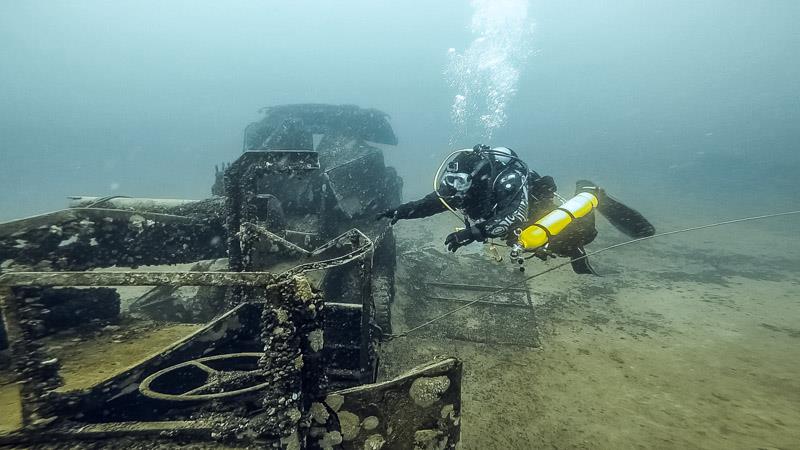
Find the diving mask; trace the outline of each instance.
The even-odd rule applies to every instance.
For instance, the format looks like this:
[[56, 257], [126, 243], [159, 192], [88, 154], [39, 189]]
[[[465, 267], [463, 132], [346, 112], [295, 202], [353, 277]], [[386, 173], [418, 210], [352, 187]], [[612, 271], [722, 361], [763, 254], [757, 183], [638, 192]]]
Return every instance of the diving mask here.
[[446, 172], [443, 176], [442, 180], [444, 184], [454, 189], [459, 192], [464, 192], [468, 190], [471, 186], [472, 182], [470, 174], [457, 172]]

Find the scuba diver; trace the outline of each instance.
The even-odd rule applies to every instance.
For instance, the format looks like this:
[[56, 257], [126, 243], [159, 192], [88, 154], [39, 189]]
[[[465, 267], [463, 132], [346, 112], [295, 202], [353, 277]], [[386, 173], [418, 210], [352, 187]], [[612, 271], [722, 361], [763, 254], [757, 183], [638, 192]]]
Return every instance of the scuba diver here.
[[457, 209], [463, 213], [464, 228], [449, 234], [444, 241], [448, 250], [454, 252], [459, 248], [474, 242], [484, 242], [490, 239], [502, 239], [512, 248], [511, 256], [522, 264], [521, 254], [524, 250], [543, 260], [558, 256], [571, 258], [574, 272], [582, 274], [596, 274], [587, 259], [584, 246], [592, 242], [597, 234], [593, 210], [597, 209], [618, 229], [634, 239], [654, 235], [655, 229], [641, 214], [616, 200], [592, 182], [583, 179], [577, 182], [575, 197], [566, 202], [558, 195], [555, 182], [551, 176], [541, 176], [531, 169], [509, 148], [477, 145], [472, 149], [457, 150], [449, 155], [441, 165], [434, 179], [434, 191], [420, 200], [408, 202], [380, 214], [377, 219], [388, 218], [394, 225], [398, 220], [422, 218], [449, 210], [458, 215]]

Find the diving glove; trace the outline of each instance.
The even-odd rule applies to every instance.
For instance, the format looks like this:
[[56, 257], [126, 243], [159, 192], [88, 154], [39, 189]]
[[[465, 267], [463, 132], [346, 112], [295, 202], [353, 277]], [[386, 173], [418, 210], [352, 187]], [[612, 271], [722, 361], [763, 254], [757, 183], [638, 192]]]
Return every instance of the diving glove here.
[[446, 237], [445, 244], [449, 252], [454, 252], [461, 247], [469, 244], [477, 240], [483, 240], [479, 230], [474, 227], [469, 227], [464, 229], [451, 233]]
[[419, 203], [420, 202], [410, 202], [399, 205], [395, 208], [387, 210], [377, 216], [375, 220], [380, 220], [384, 218], [389, 218], [392, 225], [396, 224], [398, 220], [413, 218]]
[[398, 214], [398, 210], [396, 209], [392, 209], [384, 211], [376, 216], [376, 221], [385, 218], [391, 219], [390, 224], [393, 225], [397, 223], [397, 222], [400, 218]]

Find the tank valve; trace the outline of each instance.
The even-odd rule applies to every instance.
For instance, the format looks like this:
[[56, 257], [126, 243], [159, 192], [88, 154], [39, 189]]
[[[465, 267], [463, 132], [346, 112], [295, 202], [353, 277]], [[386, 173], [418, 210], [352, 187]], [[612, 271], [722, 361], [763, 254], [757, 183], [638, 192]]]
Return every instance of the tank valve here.
[[525, 269], [523, 265], [525, 261], [523, 257], [522, 258], [522, 253], [524, 250], [523, 246], [517, 243], [511, 247], [510, 254], [510, 258], [512, 262], [516, 262], [519, 266], [519, 271], [524, 273]]

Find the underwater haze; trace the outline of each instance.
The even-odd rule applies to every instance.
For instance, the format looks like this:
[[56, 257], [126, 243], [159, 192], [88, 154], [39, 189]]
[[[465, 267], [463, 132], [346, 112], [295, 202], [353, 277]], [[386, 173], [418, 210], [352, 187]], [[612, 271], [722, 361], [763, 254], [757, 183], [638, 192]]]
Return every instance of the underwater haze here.
[[186, 1], [164, 2], [37, 1], [0, 3], [0, 153], [4, 170], [0, 183], [0, 219], [63, 208], [66, 195], [115, 195], [203, 198], [210, 194], [214, 165], [234, 159], [240, 152], [244, 126], [259, 118], [259, 108], [286, 103], [346, 103], [378, 108], [392, 115], [394, 127], [402, 132], [403, 147], [396, 152], [436, 153], [446, 150], [450, 93], [442, 75], [448, 46], [470, 40], [468, 25], [471, 12], [469, 3], [343, 2], [202, 2]]
[[[660, 233], [736, 218], [800, 210], [800, 2], [793, 0], [614, 0], [496, 0], [94, 1], [0, 1], [0, 222], [67, 208], [69, 195], [209, 199], [217, 166], [240, 157], [245, 126], [262, 118], [262, 107], [308, 103], [356, 105], [387, 112], [399, 144], [374, 143], [403, 180], [403, 202], [428, 195], [437, 168], [451, 151], [483, 144], [513, 148], [536, 173], [553, 176], [563, 197], [572, 197], [576, 180], [588, 179], [641, 212]], [[499, 338], [519, 318], [488, 320], [469, 309], [416, 333], [383, 343], [380, 375], [385, 379], [444, 354], [464, 360], [462, 449], [566, 448], [571, 449], [791, 449], [800, 445], [800, 214], [665, 236], [590, 257], [601, 277], [573, 274], [569, 266], [529, 281], [532, 345]], [[423, 278], [463, 268], [463, 278], [433, 281], [501, 286], [520, 273], [507, 257], [499, 264], [477, 243], [450, 256], [442, 242], [461, 223], [442, 213], [435, 218], [400, 222], [392, 228], [397, 240], [397, 294], [390, 310], [395, 333], [410, 329], [436, 316], [411, 284]], [[606, 221], [597, 219], [598, 238], [586, 248], [590, 252], [628, 240]], [[526, 276], [564, 262], [525, 260]], [[423, 258], [436, 256], [425, 271]], [[460, 340], [461, 333], [482, 338]]]
[[[767, 197], [786, 206], [794, 199], [793, 174], [797, 172], [800, 110], [799, 3], [791, 1], [527, 2], [483, 1], [206, 2], [58, 1], [3, 2], [0, 7], [0, 149], [4, 171], [0, 184], [0, 218], [7, 219], [63, 207], [65, 195], [206, 197], [214, 165], [234, 158], [240, 150], [243, 126], [257, 118], [260, 107], [288, 103], [348, 103], [380, 109], [390, 114], [401, 143], [387, 155], [405, 177], [407, 198], [425, 193], [428, 184], [410, 181], [431, 178], [433, 167], [447, 150], [484, 142], [516, 148], [536, 170], [568, 177], [597, 175], [634, 192], [680, 188], [680, 195], [712, 196], [732, 190], [757, 204]], [[471, 119], [454, 115], [455, 98], [470, 89]], [[502, 121], [487, 125], [478, 118], [501, 107]], [[488, 36], [489, 46], [474, 42]]]

